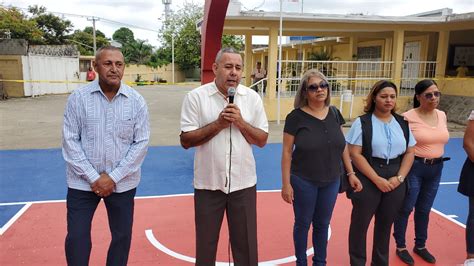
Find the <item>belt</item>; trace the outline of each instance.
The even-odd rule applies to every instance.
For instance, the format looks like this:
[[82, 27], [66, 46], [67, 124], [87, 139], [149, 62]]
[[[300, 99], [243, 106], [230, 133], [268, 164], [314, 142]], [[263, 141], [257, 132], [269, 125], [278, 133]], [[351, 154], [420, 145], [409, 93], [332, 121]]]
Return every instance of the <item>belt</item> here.
[[395, 158], [389, 159], [384, 158], [372, 157], [371, 158], [372, 163], [379, 164], [389, 165], [390, 164], [400, 164], [403, 158], [403, 155], [401, 155]]
[[415, 155], [415, 160], [423, 162], [425, 164], [429, 165], [433, 165], [438, 164], [444, 161], [447, 161], [451, 159], [450, 157], [443, 157], [428, 159], [429, 158], [424, 158], [416, 156]]

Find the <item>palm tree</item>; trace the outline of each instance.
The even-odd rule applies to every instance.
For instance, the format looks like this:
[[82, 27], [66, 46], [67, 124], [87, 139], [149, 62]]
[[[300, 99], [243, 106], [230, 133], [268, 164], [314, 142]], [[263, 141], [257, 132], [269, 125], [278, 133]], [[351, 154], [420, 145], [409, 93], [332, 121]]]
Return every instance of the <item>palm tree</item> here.
[[150, 59], [153, 52], [153, 48], [154, 47], [149, 44], [145, 42], [147, 41], [137, 39], [139, 40], [137, 40], [128, 44], [124, 47], [123, 52], [125, 59], [126, 63], [139, 64], [146, 64]]

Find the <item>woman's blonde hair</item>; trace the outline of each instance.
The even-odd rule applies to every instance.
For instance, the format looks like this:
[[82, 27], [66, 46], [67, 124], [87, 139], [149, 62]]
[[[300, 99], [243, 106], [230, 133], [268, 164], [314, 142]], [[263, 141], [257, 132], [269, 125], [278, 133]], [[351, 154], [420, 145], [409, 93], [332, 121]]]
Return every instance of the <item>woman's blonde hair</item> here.
[[[326, 77], [326, 76], [316, 69], [311, 69], [306, 71], [301, 79], [295, 98], [294, 103], [294, 107], [295, 109], [304, 107], [304, 106], [308, 105], [307, 93], [307, 89], [309, 81], [311, 78], [316, 77], [321, 79], [329, 85], [329, 83]], [[329, 107], [330, 101], [330, 92], [331, 90], [328, 86], [328, 90], [327, 97], [325, 101], [325, 105]]]

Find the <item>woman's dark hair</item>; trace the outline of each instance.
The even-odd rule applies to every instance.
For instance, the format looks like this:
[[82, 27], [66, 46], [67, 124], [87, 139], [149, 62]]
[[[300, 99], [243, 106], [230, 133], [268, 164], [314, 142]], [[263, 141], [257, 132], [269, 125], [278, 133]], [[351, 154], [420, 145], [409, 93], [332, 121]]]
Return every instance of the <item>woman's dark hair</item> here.
[[[398, 96], [397, 88], [395, 84], [393, 82], [385, 80], [381, 80], [377, 82], [376, 82], [371, 89], [371, 90], [366, 99], [366, 104], [364, 108], [364, 112], [368, 113], [372, 113], [375, 109], [375, 106], [374, 101], [379, 92], [383, 89], [387, 87], [393, 88]], [[395, 107], [392, 111], [392, 114], [395, 110]]]
[[417, 96], [419, 96], [427, 89], [433, 85], [436, 85], [437, 87], [437, 83], [434, 81], [430, 79], [426, 79], [419, 81], [415, 86], [415, 92], [413, 104], [413, 107], [416, 108], [420, 106], [420, 102], [418, 101]]

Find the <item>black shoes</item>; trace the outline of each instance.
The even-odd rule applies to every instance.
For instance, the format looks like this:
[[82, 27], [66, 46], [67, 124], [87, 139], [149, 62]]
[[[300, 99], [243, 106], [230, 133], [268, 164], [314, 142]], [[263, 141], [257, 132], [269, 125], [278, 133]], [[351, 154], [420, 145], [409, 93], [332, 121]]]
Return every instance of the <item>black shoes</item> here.
[[417, 249], [419, 248], [414, 247], [413, 250], [413, 252], [419, 256], [424, 260], [429, 263], [433, 264], [436, 263], [436, 260], [434, 256], [428, 252], [429, 251], [425, 248]]
[[411, 266], [414, 265], [414, 260], [410, 254], [409, 253], [407, 249], [403, 249], [403, 250], [396, 249], [396, 255], [406, 264]]

